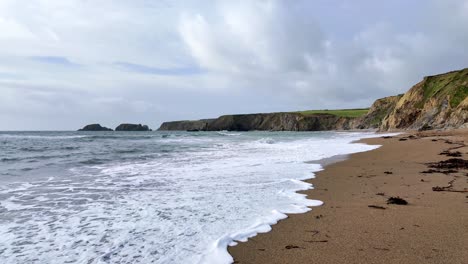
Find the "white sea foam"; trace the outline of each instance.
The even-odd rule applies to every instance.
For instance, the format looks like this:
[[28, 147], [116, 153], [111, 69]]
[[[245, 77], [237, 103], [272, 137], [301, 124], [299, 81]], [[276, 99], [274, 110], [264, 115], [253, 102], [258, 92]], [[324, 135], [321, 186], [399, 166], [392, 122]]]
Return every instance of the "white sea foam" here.
[[296, 191], [314, 188], [311, 184], [301, 181], [313, 177], [313, 173], [322, 169], [321, 165], [304, 162], [334, 156], [374, 149], [378, 146], [349, 143], [360, 138], [377, 136], [369, 133], [359, 133], [289, 134], [243, 133], [227, 137], [195, 137], [189, 136], [153, 137], [162, 142], [154, 145], [158, 148], [171, 146], [174, 151], [159, 155], [152, 159], [136, 160], [70, 168], [72, 176], [64, 178], [57, 174], [45, 181], [0, 187], [0, 211], [5, 217], [0, 219], [0, 263], [208, 263], [232, 263], [232, 258], [227, 251], [227, 247], [261, 233], [270, 231], [272, 225], [291, 214], [309, 211], [311, 207], [321, 205], [321, 201], [307, 199]]

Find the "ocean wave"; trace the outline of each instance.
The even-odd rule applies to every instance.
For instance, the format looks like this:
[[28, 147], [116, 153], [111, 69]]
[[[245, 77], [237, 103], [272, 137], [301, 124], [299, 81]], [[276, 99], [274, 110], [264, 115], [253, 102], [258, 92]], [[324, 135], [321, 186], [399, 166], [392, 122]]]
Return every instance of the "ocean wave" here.
[[51, 136], [31, 135], [22, 135], [4, 134], [0, 134], [0, 138], [22, 139], [46, 139], [51, 140], [64, 139], [73, 139], [91, 137], [87, 135], [80, 135], [60, 136]]
[[265, 138], [262, 138], [256, 141], [257, 143], [268, 144], [275, 144], [276, 142], [275, 140], [269, 137]]
[[230, 133], [226, 131], [220, 131], [216, 133], [223, 136], [239, 136], [242, 134], [240, 133]]

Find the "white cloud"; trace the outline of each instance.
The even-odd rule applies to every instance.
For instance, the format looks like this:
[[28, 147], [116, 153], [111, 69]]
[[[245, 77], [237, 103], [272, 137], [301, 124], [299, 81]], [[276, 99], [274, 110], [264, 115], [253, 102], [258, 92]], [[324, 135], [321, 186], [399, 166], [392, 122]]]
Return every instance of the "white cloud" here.
[[399, 1], [385, 2], [386, 12], [382, 13], [381, 7], [372, 0], [363, 0], [350, 3], [342, 0], [326, 1], [247, 0], [235, 1], [159, 1], [137, 0], [133, 1], [33, 0], [1, 0], [0, 5], [0, 124], [15, 124], [24, 128], [35, 117], [44, 121], [31, 124], [31, 128], [75, 128], [91, 120], [113, 126], [120, 122], [147, 122], [155, 126], [163, 120], [211, 117], [227, 113], [244, 112], [279, 111], [313, 108], [361, 107], [369, 105], [377, 97], [404, 92], [424, 75], [466, 67], [468, 39], [468, 0], [438, 0], [413, 2]]

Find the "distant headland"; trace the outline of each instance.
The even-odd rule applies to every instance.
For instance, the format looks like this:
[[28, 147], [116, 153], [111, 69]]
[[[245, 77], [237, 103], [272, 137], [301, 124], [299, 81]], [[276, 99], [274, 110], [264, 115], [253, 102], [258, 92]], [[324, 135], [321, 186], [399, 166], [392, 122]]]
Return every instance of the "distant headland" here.
[[381, 131], [404, 130], [423, 130], [468, 127], [468, 68], [462, 70], [426, 77], [404, 94], [382, 98], [375, 101], [370, 108], [360, 109], [326, 110], [317, 110], [293, 112], [267, 113], [232, 115], [225, 115], [212, 119], [208, 119], [164, 122], [158, 130], [213, 131], [226, 130], [231, 131], [249, 131], [253, 130], [274, 131], [312, 131], [335, 130], [364, 129], [377, 129]]

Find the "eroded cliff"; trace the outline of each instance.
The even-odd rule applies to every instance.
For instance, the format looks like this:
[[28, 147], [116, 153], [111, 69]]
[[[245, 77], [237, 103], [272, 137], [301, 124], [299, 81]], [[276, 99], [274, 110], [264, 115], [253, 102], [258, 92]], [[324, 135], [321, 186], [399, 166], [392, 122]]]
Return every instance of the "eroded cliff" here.
[[456, 128], [466, 126], [468, 109], [468, 103], [467, 99], [468, 93], [468, 69], [464, 69], [443, 74], [425, 77], [422, 81], [414, 86], [400, 98], [393, 110], [384, 118], [380, 128], [382, 130], [411, 129], [425, 129]]
[[382, 131], [412, 129], [434, 129], [467, 127], [468, 117], [468, 68], [462, 70], [426, 77], [404, 94], [382, 98], [375, 101], [367, 113], [358, 117], [348, 117], [330, 113], [323, 113], [307, 114], [299, 112], [233, 115], [225, 115], [215, 119], [208, 119], [192, 121], [182, 121], [164, 122], [158, 130], [220, 131], [220, 130], [237, 131], [264, 130], [273, 131], [311, 131], [334, 130], [363, 129], [378, 129]]

